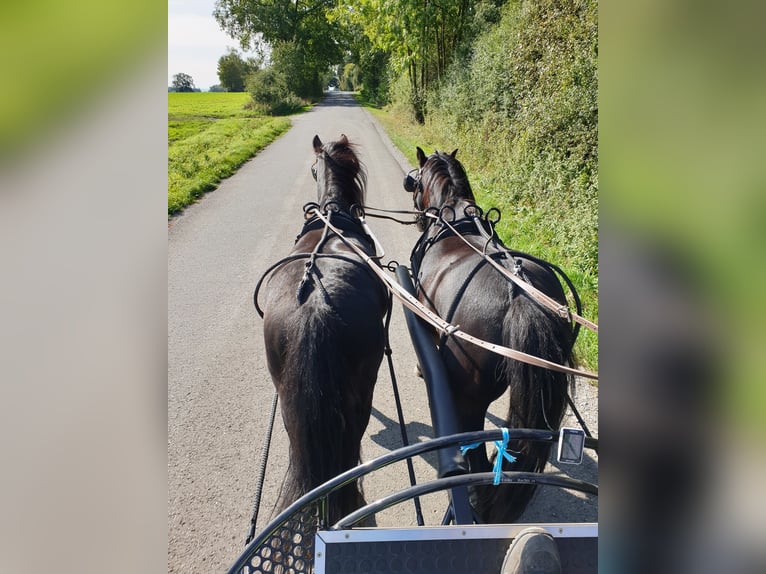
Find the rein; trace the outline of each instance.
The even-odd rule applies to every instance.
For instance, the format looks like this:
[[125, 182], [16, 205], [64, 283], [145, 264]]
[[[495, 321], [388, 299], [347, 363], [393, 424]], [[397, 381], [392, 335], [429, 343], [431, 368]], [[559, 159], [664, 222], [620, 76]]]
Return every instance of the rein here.
[[[365, 252], [339, 234], [340, 238], [365, 261], [372, 270], [384, 283], [392, 295], [396, 297], [409, 309], [439, 331], [448, 336], [454, 336], [487, 350], [531, 365], [597, 380], [599, 375], [588, 371], [576, 369], [550, 361], [516, 350], [482, 340], [460, 330], [459, 326], [453, 325], [443, 319], [437, 314], [426, 307], [380, 268]], [[315, 210], [316, 216], [323, 220], [330, 229], [337, 232], [329, 218]]]
[[[367, 206], [362, 207], [368, 212], [373, 211], [381, 213], [388, 213], [419, 216], [423, 213], [418, 211], [398, 210], [389, 210]], [[394, 217], [382, 215], [378, 215], [374, 213], [367, 213], [368, 216], [383, 219], [387, 219], [403, 225], [417, 225], [417, 220], [407, 221], [399, 219]]]
[[472, 244], [456, 229], [456, 227], [440, 215], [436, 215], [431, 210], [426, 210], [425, 216], [438, 221], [444, 225], [450, 230], [475, 252], [489, 263], [495, 269], [518, 286], [540, 304], [548, 308], [558, 314], [562, 318], [574, 321], [598, 334], [598, 325], [570, 310], [568, 306], [560, 303], [547, 295], [519, 277], [516, 273], [512, 273], [486, 254], [486, 247], [484, 252], [481, 251]]

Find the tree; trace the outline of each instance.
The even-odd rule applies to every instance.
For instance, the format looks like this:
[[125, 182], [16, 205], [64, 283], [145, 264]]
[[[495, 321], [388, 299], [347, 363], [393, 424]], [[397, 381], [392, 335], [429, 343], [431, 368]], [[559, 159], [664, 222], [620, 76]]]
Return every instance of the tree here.
[[258, 69], [257, 63], [252, 59], [244, 60], [235, 49], [229, 49], [228, 53], [218, 59], [218, 75], [221, 86], [230, 92], [244, 92], [248, 76]]
[[375, 48], [384, 52], [396, 75], [407, 74], [411, 103], [417, 120], [422, 123], [426, 113], [426, 94], [445, 74], [457, 48], [467, 39], [468, 25], [473, 19], [474, 0], [456, 0], [448, 2], [433, 0], [349, 0], [350, 6], [336, 12], [341, 19], [347, 19], [359, 28]]
[[353, 63], [346, 63], [344, 66], [340, 82], [341, 89], [345, 91], [357, 91], [359, 88], [359, 67]]
[[172, 85], [176, 92], [191, 92], [195, 91], [194, 81], [190, 75], [183, 73], [179, 73], [174, 75]]
[[255, 2], [239, 0], [217, 0], [214, 15], [219, 24], [230, 36], [239, 40], [241, 47], [246, 48], [257, 42], [265, 42], [272, 46], [271, 60], [273, 65], [279, 68], [278, 73], [284, 75], [290, 90], [300, 97], [315, 98], [322, 95], [328, 67], [342, 60], [343, 29], [328, 20], [328, 13], [336, 4], [335, 0], [270, 0], [266, 2]]

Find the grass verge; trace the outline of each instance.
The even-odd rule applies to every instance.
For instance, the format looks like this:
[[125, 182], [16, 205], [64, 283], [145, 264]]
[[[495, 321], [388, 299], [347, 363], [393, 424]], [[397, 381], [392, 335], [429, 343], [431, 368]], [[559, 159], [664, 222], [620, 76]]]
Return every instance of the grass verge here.
[[255, 155], [290, 127], [290, 119], [264, 117], [244, 107], [249, 100], [249, 94], [227, 93], [170, 93], [168, 107], [168, 216], [176, 214], [199, 198], [203, 194], [216, 188], [221, 180], [232, 175], [242, 164]]

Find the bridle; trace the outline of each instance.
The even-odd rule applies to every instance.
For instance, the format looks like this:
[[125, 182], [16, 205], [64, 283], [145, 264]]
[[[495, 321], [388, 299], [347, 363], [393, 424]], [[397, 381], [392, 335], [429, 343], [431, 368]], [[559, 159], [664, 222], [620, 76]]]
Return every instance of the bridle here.
[[317, 181], [318, 174], [317, 171], [317, 164], [319, 161], [321, 155], [321, 159], [326, 162], [332, 160], [331, 156], [322, 148], [321, 153], [317, 153], [315, 159], [314, 163], [310, 167], [311, 174], [314, 180]]
[[413, 194], [413, 202], [417, 211], [416, 222], [418, 228], [424, 231], [429, 227], [430, 221], [425, 217], [425, 213], [429, 208], [426, 194], [421, 180], [422, 174], [422, 168], [411, 169], [404, 178], [403, 182], [403, 186], [406, 191]]
[[[416, 208], [421, 211], [428, 210], [427, 199], [421, 179], [422, 175], [422, 168], [418, 168], [410, 171], [405, 177], [403, 182], [403, 186], [405, 190], [413, 194], [413, 200]], [[423, 205], [419, 205], [420, 201], [422, 201]]]
[[[406, 191], [412, 193], [416, 192], [418, 189], [422, 191], [422, 187], [421, 180], [422, 171], [420, 168], [416, 168], [409, 171], [405, 176], [403, 182], [403, 186]], [[411, 175], [415, 172], [415, 176]]]

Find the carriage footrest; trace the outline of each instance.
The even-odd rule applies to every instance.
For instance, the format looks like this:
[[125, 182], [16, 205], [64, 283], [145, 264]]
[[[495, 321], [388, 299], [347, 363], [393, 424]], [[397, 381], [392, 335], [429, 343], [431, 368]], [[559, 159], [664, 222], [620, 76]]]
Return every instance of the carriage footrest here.
[[499, 573], [508, 547], [519, 532], [531, 526], [539, 526], [547, 530], [556, 540], [562, 564], [562, 574], [584, 574], [597, 573], [597, 549], [598, 523], [545, 523], [540, 524], [484, 525], [431, 527], [421, 527], [405, 529], [391, 528], [374, 528], [317, 532], [315, 546], [315, 574], [367, 573], [371, 574], [444, 573], [458, 574]]

